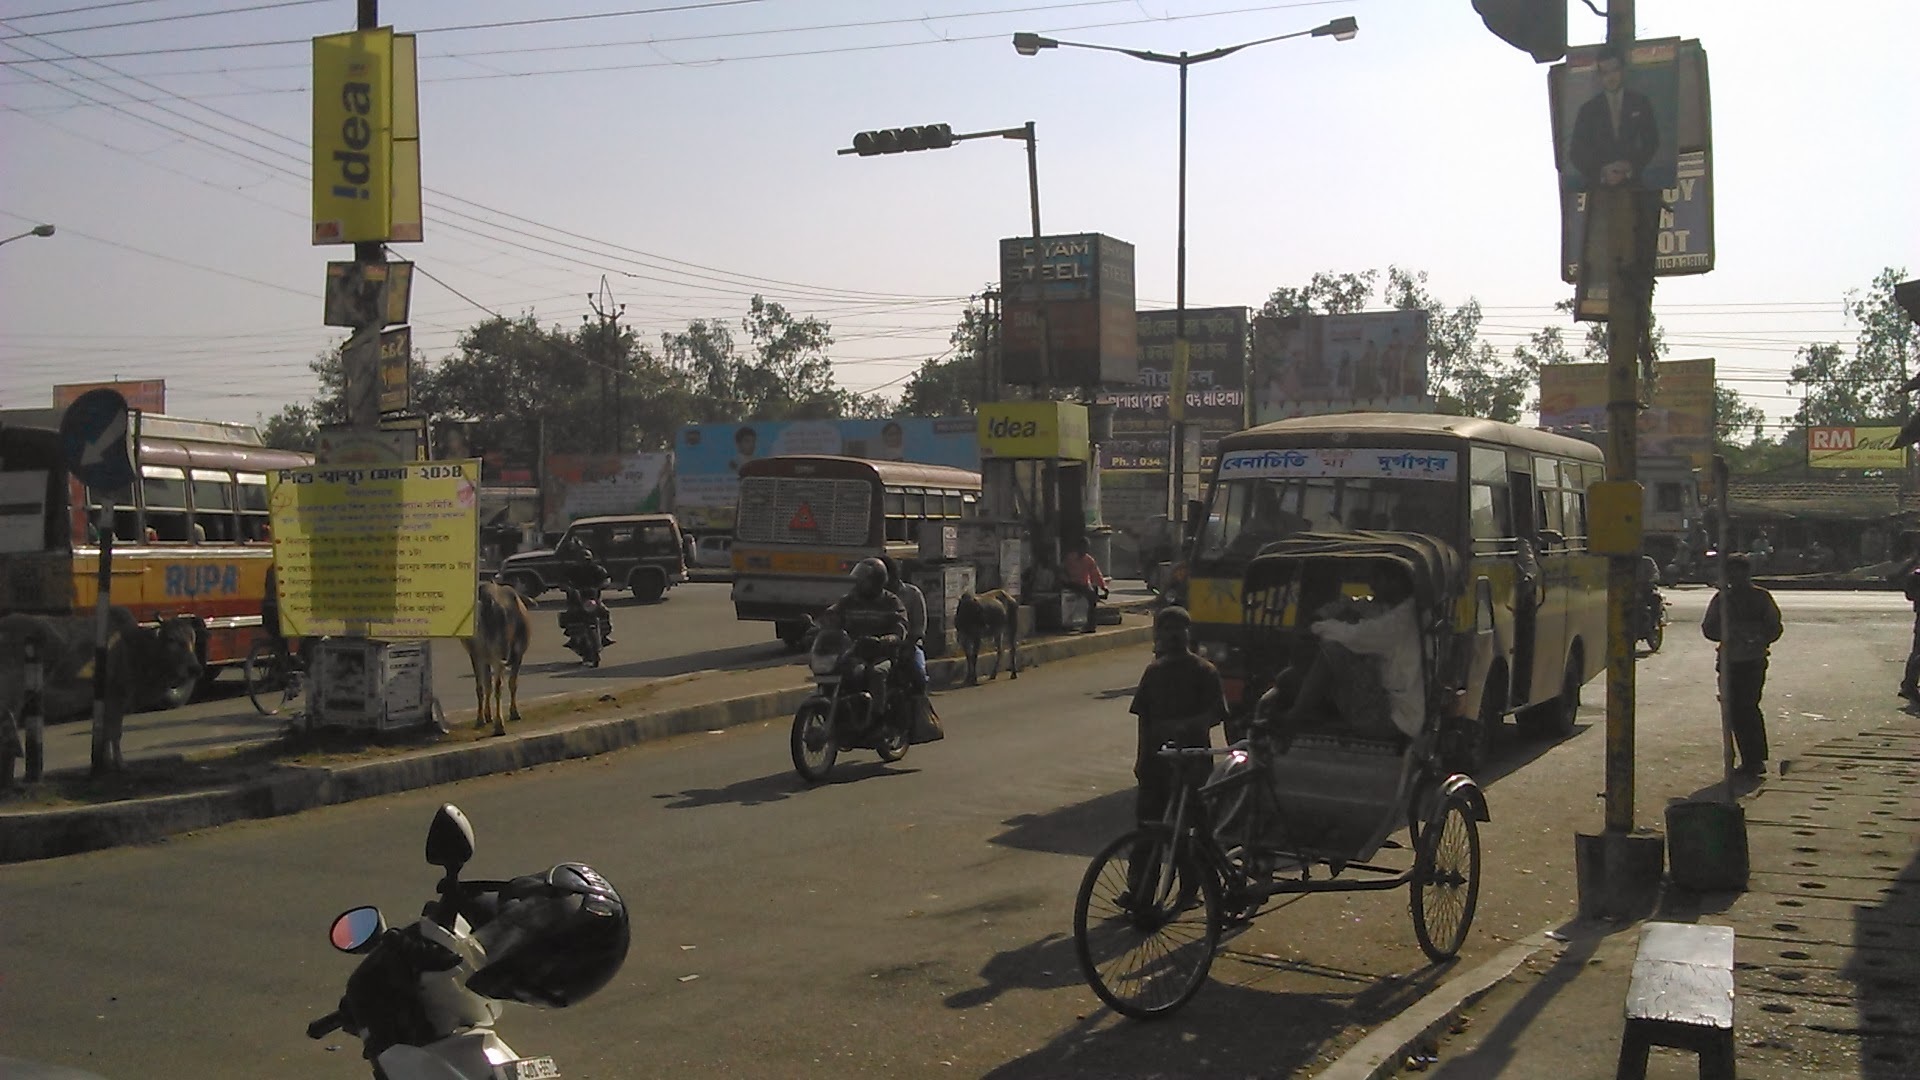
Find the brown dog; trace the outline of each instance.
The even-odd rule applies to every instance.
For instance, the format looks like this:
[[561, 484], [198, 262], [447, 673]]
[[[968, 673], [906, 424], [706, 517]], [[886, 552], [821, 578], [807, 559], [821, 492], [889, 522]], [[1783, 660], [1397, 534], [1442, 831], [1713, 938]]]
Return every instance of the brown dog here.
[[1018, 669], [1017, 631], [1019, 602], [1003, 590], [996, 589], [976, 595], [970, 592], [962, 594], [957, 603], [954, 621], [955, 631], [967, 659], [967, 686], [977, 685], [977, 669], [979, 652], [983, 641], [990, 635], [995, 644], [994, 667], [989, 679], [997, 679], [1003, 647], [1010, 653], [1010, 678], [1017, 679]]

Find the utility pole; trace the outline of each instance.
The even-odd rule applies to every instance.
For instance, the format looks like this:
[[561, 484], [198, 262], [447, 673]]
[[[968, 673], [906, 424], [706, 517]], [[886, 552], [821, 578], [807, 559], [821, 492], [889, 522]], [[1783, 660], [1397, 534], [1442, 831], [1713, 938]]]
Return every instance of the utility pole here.
[[[355, 431], [374, 431], [380, 428], [379, 396], [380, 337], [385, 325], [383, 305], [370, 305], [363, 317], [370, 321], [356, 326], [342, 350], [343, 372], [345, 376], [349, 424]], [[379, 271], [371, 269], [386, 262], [385, 245], [380, 241], [354, 243], [354, 257], [361, 281], [370, 281]], [[379, 27], [378, 0], [357, 0], [357, 30], [370, 31]]]
[[[1604, 832], [1576, 839], [1581, 914], [1626, 917], [1645, 909], [1656, 893], [1663, 870], [1665, 841], [1656, 833], [1635, 829], [1635, 658], [1633, 649], [1632, 606], [1636, 601], [1639, 551], [1608, 555], [1607, 687]], [[1638, 485], [1637, 435], [1639, 415], [1641, 347], [1650, 322], [1654, 244], [1661, 194], [1626, 184], [1596, 187], [1590, 194], [1591, 215], [1604, 226], [1605, 249], [1600, 256], [1607, 271], [1608, 416], [1607, 480]], [[1609, 0], [1607, 46], [1628, 62], [1635, 40], [1635, 0]]]
[[603, 431], [601, 443], [604, 448], [609, 441], [605, 436], [607, 368], [612, 368], [613, 391], [611, 401], [612, 429], [612, 453], [619, 454], [624, 452], [624, 436], [622, 403], [624, 390], [624, 357], [616, 356], [612, 346], [616, 339], [616, 332], [613, 328], [623, 314], [625, 305], [614, 303], [607, 277], [603, 274], [598, 293], [587, 295], [588, 302], [595, 315], [599, 317], [603, 329], [601, 353], [603, 357], [602, 378], [603, 399], [602, 410]]

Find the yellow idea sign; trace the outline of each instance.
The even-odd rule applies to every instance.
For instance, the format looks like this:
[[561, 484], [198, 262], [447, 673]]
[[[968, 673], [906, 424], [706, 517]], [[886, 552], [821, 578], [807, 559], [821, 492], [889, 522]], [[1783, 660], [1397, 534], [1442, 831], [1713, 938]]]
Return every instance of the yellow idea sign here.
[[268, 476], [270, 518], [282, 625], [287, 636], [330, 635], [405, 639], [472, 636], [477, 576], [479, 460], [369, 466], [325, 465], [282, 470]]

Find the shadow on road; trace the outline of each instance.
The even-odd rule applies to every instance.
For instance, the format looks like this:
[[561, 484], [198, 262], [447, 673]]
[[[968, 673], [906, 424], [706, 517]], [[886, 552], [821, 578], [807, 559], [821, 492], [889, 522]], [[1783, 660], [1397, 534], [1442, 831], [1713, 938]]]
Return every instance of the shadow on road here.
[[877, 761], [838, 763], [826, 784], [810, 784], [790, 769], [756, 778], [736, 782], [720, 788], [694, 789], [653, 795], [656, 800], [674, 800], [666, 803], [665, 809], [686, 809], [728, 804], [750, 807], [776, 802], [820, 788], [869, 779], [913, 775], [920, 771], [915, 768], [894, 766]]
[[1581, 974], [1608, 935], [1639, 931], [1637, 922], [1617, 926], [1596, 922], [1569, 922], [1555, 931], [1571, 938], [1566, 949], [1491, 1028], [1486, 1030], [1472, 1050], [1450, 1056], [1433, 1071], [1432, 1077], [1465, 1080], [1504, 1076], [1515, 1055], [1517, 1037], [1531, 1028], [1551, 1002]]
[[990, 843], [1036, 852], [1079, 856], [1090, 859], [1110, 841], [1132, 827], [1134, 822], [1134, 791], [1126, 789], [1042, 813], [1018, 815], [1003, 822], [1009, 828], [991, 839]]
[[1330, 983], [1316, 992], [1280, 992], [1210, 981], [1187, 1006], [1171, 1016], [1148, 1024], [1122, 1019], [1097, 1004], [1090, 989], [1085, 989], [1071, 936], [1055, 932], [1029, 944], [996, 955], [980, 970], [981, 985], [953, 993], [944, 1003], [954, 1010], [986, 1006], [1013, 989], [1084, 994], [1089, 1004], [1084, 1018], [1059, 1033], [1046, 1045], [984, 1074], [1002, 1080], [1029, 1078], [1145, 1076], [1287, 1076], [1311, 1067], [1327, 1042], [1346, 1029], [1371, 1027], [1386, 1020], [1429, 991], [1448, 969], [1434, 966], [1409, 974], [1350, 971], [1266, 961], [1264, 967]]

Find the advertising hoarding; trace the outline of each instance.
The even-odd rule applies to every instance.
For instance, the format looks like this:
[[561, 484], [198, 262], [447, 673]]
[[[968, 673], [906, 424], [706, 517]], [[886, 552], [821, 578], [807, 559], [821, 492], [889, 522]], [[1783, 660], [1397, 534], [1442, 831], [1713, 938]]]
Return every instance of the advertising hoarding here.
[[923, 418], [728, 422], [684, 426], [675, 439], [673, 511], [683, 527], [703, 531], [732, 531], [738, 502], [738, 467], [756, 457], [802, 454], [828, 454], [880, 460], [901, 460], [979, 470], [980, 460], [975, 416], [931, 419]]
[[674, 457], [670, 452], [624, 454], [555, 454], [547, 456], [544, 476], [546, 519], [542, 526], [549, 531], [560, 531], [577, 518], [601, 515], [666, 512]]
[[[1713, 453], [1714, 427], [1714, 359], [1658, 361], [1652, 397], [1640, 414], [1637, 448], [1641, 458], [1670, 457], [1687, 459], [1694, 468], [1707, 468]], [[1608, 364], [1551, 364], [1540, 368], [1540, 425], [1548, 429], [1583, 428], [1594, 434], [1607, 432]]]
[[1088, 409], [1079, 403], [1055, 401], [982, 403], [977, 416], [977, 435], [981, 456], [986, 457], [1016, 459], [1086, 459], [1088, 454]]
[[[1045, 386], [1131, 385], [1137, 363], [1137, 344], [1134, 337], [1134, 250], [1132, 244], [1099, 234], [1004, 239], [1000, 242], [1002, 379], [1011, 384]], [[1043, 299], [1047, 347], [1043, 358], [1040, 327]]]
[[[1169, 415], [1176, 317], [1173, 311], [1136, 312], [1139, 364], [1133, 389], [1101, 392], [1095, 400], [1114, 406], [1112, 437], [1099, 448], [1102, 472], [1140, 472], [1164, 474], [1168, 466]], [[1189, 343], [1189, 366], [1186, 393], [1186, 422], [1201, 432], [1203, 468], [1210, 468], [1219, 437], [1246, 427], [1246, 358], [1248, 311], [1243, 307], [1189, 309], [1186, 314], [1186, 337]]]
[[1288, 418], [1358, 410], [1432, 412], [1435, 404], [1428, 393], [1428, 317], [1421, 310], [1259, 318], [1254, 323], [1253, 360], [1255, 424]]
[[165, 414], [166, 386], [164, 379], [63, 384], [55, 385], [52, 392], [53, 408], [63, 410], [86, 392], [96, 389], [110, 389], [120, 393], [130, 410], [143, 412]]
[[1900, 429], [1898, 425], [1861, 427], [1815, 426], [1807, 428], [1807, 464], [1809, 468], [1840, 469], [1903, 469], [1906, 464], [1907, 448], [1896, 444]]
[[420, 241], [422, 235], [415, 38], [384, 27], [313, 38], [312, 188], [314, 244]]
[[274, 471], [268, 475], [268, 499], [283, 631], [289, 636], [340, 635], [385, 638], [464, 637], [472, 635], [477, 563], [479, 460], [466, 460], [385, 466], [312, 466]]

